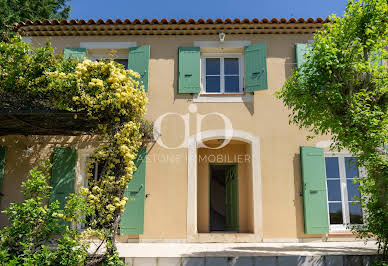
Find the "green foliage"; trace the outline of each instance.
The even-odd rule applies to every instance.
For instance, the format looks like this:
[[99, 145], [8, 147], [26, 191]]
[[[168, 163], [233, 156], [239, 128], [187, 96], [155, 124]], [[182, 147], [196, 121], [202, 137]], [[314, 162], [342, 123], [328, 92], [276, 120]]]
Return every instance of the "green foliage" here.
[[[50, 196], [51, 187], [47, 184], [50, 177], [49, 172], [51, 168], [51, 164], [47, 162], [43, 162], [41, 166], [33, 168], [30, 172], [30, 177], [27, 181], [22, 183], [24, 199], [21, 203], [11, 203], [9, 208], [3, 212], [8, 216], [10, 225], [0, 231], [0, 260], [2, 264], [11, 265], [78, 265], [83, 264], [87, 256], [87, 251], [88, 245], [77, 231], [70, 228], [63, 223], [64, 219], [68, 220], [81, 221], [81, 215], [89, 212], [83, 196], [79, 195], [72, 195], [64, 210], [59, 210], [59, 201], [46, 205]], [[72, 211], [77, 208], [77, 212]]]
[[49, 71], [54, 71], [58, 69], [75, 69], [77, 62], [73, 60], [65, 61], [62, 56], [53, 54], [53, 49], [48, 42], [45, 47], [33, 47], [29, 44], [22, 42], [20, 36], [11, 39], [9, 43], [0, 42], [0, 98], [3, 109], [23, 110], [30, 109], [32, 105], [36, 108], [49, 109], [53, 108], [51, 91], [47, 90], [49, 81], [45, 73]]
[[331, 22], [324, 25], [323, 29], [316, 33], [305, 63], [289, 78], [282, 89], [277, 95], [291, 109], [290, 120], [301, 128], [306, 128], [318, 135], [331, 134], [333, 142], [332, 149], [346, 149], [359, 157], [358, 162], [366, 168], [368, 176], [361, 180], [360, 189], [365, 195], [361, 199], [362, 206], [368, 210], [366, 222], [363, 226], [353, 228], [363, 237], [376, 237], [383, 253], [387, 256], [388, 230], [388, 158], [384, 149], [384, 145], [388, 139], [388, 71], [387, 66], [381, 63], [381, 59], [388, 60], [388, 53], [386, 49], [388, 45], [388, 4], [386, 0], [366, 0], [362, 1], [349, 1], [344, 17], [340, 18], [335, 16], [331, 17]]
[[[131, 70], [125, 70], [123, 66], [111, 60], [93, 62], [87, 59], [80, 62], [75, 59], [64, 60], [63, 55], [53, 55], [53, 49], [48, 42], [45, 47], [35, 48], [28, 44], [21, 42], [20, 38], [16, 37], [7, 43], [0, 43], [0, 95], [1, 109], [16, 110], [34, 110], [38, 109], [61, 110], [73, 112], [75, 118], [84, 121], [93, 121], [94, 128], [88, 133], [100, 135], [102, 141], [91, 156], [87, 169], [88, 187], [80, 190], [87, 202], [80, 201], [78, 196], [68, 198], [67, 208], [62, 212], [58, 212], [58, 217], [74, 221], [80, 214], [78, 207], [83, 204], [87, 205], [92, 218], [85, 221], [91, 230], [87, 231], [84, 235], [90, 234], [98, 237], [106, 247], [106, 252], [103, 257], [98, 253], [92, 255], [86, 263], [89, 264], [112, 261], [119, 261], [115, 245], [115, 239], [127, 199], [123, 194], [136, 168], [133, 161], [136, 157], [138, 149], [142, 144], [143, 135], [149, 140], [153, 125], [143, 119], [146, 110], [147, 96], [141, 83], [139, 74]], [[43, 181], [35, 180], [30, 189], [39, 188]], [[93, 173], [98, 166], [97, 176]], [[38, 192], [43, 194], [43, 189]]]
[[21, 21], [32, 20], [32, 21], [40, 19], [67, 19], [71, 10], [67, 0], [0, 0], [0, 34], [1, 40], [8, 40], [8, 35], [11, 34], [12, 36], [12, 28], [14, 24]]

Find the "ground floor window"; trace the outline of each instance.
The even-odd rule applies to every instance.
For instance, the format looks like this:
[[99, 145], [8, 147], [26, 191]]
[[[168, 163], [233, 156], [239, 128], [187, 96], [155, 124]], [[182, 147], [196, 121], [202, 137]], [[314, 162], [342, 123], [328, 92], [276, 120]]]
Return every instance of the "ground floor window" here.
[[348, 155], [326, 155], [325, 158], [326, 172], [328, 204], [330, 227], [330, 231], [339, 231], [346, 230], [347, 225], [363, 224], [363, 213], [359, 201], [360, 194], [358, 190], [358, 184], [354, 184], [354, 179], [360, 176], [360, 170], [357, 164], [356, 158]]

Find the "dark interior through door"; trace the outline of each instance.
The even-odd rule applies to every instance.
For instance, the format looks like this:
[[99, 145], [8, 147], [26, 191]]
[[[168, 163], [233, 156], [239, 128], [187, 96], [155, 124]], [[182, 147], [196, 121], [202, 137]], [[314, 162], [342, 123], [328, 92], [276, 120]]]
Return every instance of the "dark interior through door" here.
[[215, 165], [210, 165], [210, 232], [238, 232], [238, 188], [237, 169], [237, 165], [232, 164], [224, 165]]

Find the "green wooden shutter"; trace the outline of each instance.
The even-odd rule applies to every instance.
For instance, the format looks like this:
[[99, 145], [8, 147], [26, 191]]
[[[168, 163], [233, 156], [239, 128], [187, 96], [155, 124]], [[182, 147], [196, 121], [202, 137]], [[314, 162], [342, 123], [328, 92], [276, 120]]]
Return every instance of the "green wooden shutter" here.
[[308, 52], [309, 48], [309, 47], [307, 43], [299, 43], [295, 44], [295, 52], [296, 62], [297, 68], [299, 68], [303, 65], [302, 64], [306, 62], [305, 54]]
[[226, 175], [226, 218], [225, 227], [226, 231], [231, 231], [238, 232], [239, 228], [239, 224], [238, 207], [238, 198], [239, 194], [238, 191], [238, 169], [237, 165], [227, 168]]
[[300, 148], [301, 158], [301, 165], [303, 185], [304, 218], [305, 228], [305, 234], [324, 234], [329, 232], [329, 222], [326, 186], [325, 165], [323, 149], [314, 147], [305, 146]]
[[179, 47], [178, 50], [178, 93], [199, 93], [201, 89], [200, 86], [200, 47]]
[[148, 91], [149, 65], [150, 51], [150, 47], [151, 46], [147, 45], [145, 46], [133, 47], [129, 48], [128, 68], [140, 74], [141, 78], [140, 78], [144, 86], [145, 91]]
[[64, 57], [65, 59], [72, 58], [76, 58], [80, 60], [81, 61], [86, 57], [87, 53], [87, 52], [86, 48], [64, 48]]
[[51, 184], [52, 190], [50, 202], [58, 200], [60, 204], [60, 209], [64, 209], [63, 208], [66, 202], [66, 198], [70, 193], [74, 193], [75, 177], [75, 170], [77, 158], [77, 154], [76, 150], [69, 148], [54, 148], [53, 161]]
[[146, 163], [146, 148], [142, 146], [139, 150], [137, 157], [134, 162], [137, 168], [137, 169], [129, 183], [124, 195], [126, 197], [129, 199], [126, 204], [125, 209], [121, 216], [120, 233], [121, 235], [138, 234], [143, 234], [144, 230], [144, 215], [145, 193], [145, 185]]
[[5, 163], [6, 151], [6, 147], [0, 146], [0, 194], [1, 196], [3, 180], [4, 172]]
[[245, 72], [245, 92], [251, 92], [260, 90], [264, 90], [268, 89], [267, 80], [266, 52], [266, 47], [265, 43], [260, 44], [252, 45], [244, 48]]

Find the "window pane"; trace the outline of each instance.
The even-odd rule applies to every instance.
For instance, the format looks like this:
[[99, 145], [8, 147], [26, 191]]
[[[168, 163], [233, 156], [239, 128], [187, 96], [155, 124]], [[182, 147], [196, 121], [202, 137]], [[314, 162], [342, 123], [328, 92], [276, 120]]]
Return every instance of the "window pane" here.
[[326, 177], [329, 178], [338, 178], [340, 177], [339, 174], [338, 157], [327, 157], [325, 158], [326, 170]]
[[[361, 197], [360, 196], [360, 194], [358, 190], [359, 183], [353, 184], [353, 180], [350, 179], [350, 181], [348, 178], [347, 182], [348, 198], [349, 201], [355, 200], [354, 197], [355, 196]], [[356, 200], [358, 200], [357, 198]]]
[[349, 203], [349, 207], [350, 223], [353, 224], [361, 224], [363, 223], [362, 212], [360, 204], [357, 202], [350, 203], [352, 202]]
[[225, 92], [239, 92], [239, 76], [225, 76]]
[[206, 75], [220, 75], [220, 59], [218, 58], [207, 58], [206, 61]]
[[226, 75], [235, 74], [233, 75], [238, 75], [239, 73], [239, 69], [238, 58], [225, 58], [224, 61], [224, 72]]
[[359, 175], [356, 159], [357, 158], [351, 157], [345, 157], [345, 163], [346, 173], [346, 177], [349, 178], [358, 177]]
[[207, 76], [206, 79], [206, 92], [220, 92], [220, 77], [218, 76]]
[[328, 200], [331, 201], [341, 201], [341, 193], [340, 184], [340, 180], [327, 180], [328, 194]]
[[128, 69], [128, 59], [115, 59], [114, 61], [118, 63], [123, 65], [125, 68], [126, 69]]
[[342, 204], [340, 203], [329, 203], [329, 210], [330, 220], [330, 224], [343, 224], [342, 208]]

